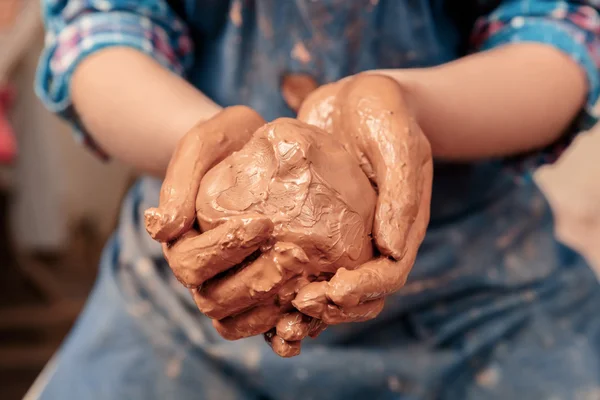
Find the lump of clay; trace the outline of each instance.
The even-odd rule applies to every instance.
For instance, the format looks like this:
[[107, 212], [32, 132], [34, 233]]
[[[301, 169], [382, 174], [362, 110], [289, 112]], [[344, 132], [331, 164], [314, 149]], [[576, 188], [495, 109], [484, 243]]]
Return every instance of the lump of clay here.
[[[285, 357], [299, 354], [300, 341], [307, 336], [316, 336], [326, 325], [372, 319], [382, 310], [385, 296], [398, 290], [405, 281], [425, 232], [429, 216], [428, 208], [432, 174], [431, 152], [427, 140], [410, 114], [398, 85], [390, 78], [365, 75], [343, 82], [323, 86], [304, 102], [297, 120], [281, 119], [265, 125], [259, 115], [244, 107], [227, 108], [213, 118], [197, 125], [182, 139], [171, 161], [161, 191], [160, 206], [146, 211], [146, 228], [153, 238], [162, 242], [165, 257], [178, 279], [190, 289], [200, 310], [213, 320], [213, 325], [223, 337], [233, 340], [262, 333], [275, 352]], [[381, 256], [373, 259], [372, 240]], [[379, 188], [377, 196], [371, 182]]]
[[373, 258], [371, 232], [377, 195], [369, 180], [349, 153], [330, 135], [318, 128], [293, 119], [279, 119], [258, 129], [247, 143], [238, 151], [231, 154], [207, 172], [201, 181], [196, 199], [196, 218], [202, 234], [195, 230], [188, 231], [175, 242], [163, 245], [166, 258], [178, 279], [190, 288], [200, 310], [215, 321], [214, 325], [223, 337], [232, 340], [272, 331], [266, 338], [278, 354], [288, 356], [298, 354], [300, 340], [309, 335], [315, 336], [324, 328], [323, 324], [295, 312], [291, 304], [300, 289], [311, 282], [329, 279], [339, 268], [352, 269]]
[[318, 85], [314, 78], [307, 74], [288, 74], [283, 77], [281, 84], [281, 92], [285, 102], [291, 110], [298, 112], [303, 102], [318, 86]]
[[228, 157], [209, 171], [202, 180], [196, 202], [197, 218], [202, 231], [209, 231], [230, 221], [245, 218], [267, 217], [273, 224], [272, 239], [269, 245], [263, 247], [263, 254], [252, 264], [214, 280], [195, 291], [195, 298], [200, 309], [210, 317], [221, 319], [278, 296], [280, 302], [285, 297], [294, 298], [280, 293], [289, 281], [310, 281], [329, 278], [339, 268], [351, 269], [371, 259], [373, 255], [370, 235], [375, 207], [376, 194], [368, 179], [351, 157], [331, 136], [317, 128], [293, 119], [279, 119], [260, 128], [242, 149]]
[[274, 224], [273, 237], [276, 242], [291, 242], [301, 247], [308, 257], [307, 274], [333, 273], [340, 266], [348, 268], [372, 258], [372, 249], [370, 236], [376, 199], [376, 194], [366, 176], [346, 151], [329, 135], [317, 128], [293, 119], [279, 119], [259, 129], [241, 151], [234, 153], [209, 171], [202, 179], [196, 203], [197, 219], [202, 231], [207, 231], [235, 217], [256, 215], [267, 216]]

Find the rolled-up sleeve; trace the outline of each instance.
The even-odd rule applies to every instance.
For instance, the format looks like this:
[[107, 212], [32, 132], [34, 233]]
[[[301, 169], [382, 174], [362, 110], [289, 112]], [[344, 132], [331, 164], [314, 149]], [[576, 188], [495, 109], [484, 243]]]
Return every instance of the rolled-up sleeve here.
[[165, 0], [43, 0], [43, 13], [46, 33], [45, 46], [38, 69], [35, 87], [37, 94], [48, 109], [66, 119], [73, 125], [75, 138], [98, 152], [100, 156], [105, 156], [85, 131], [72, 105], [70, 93], [70, 84], [73, 73], [79, 63], [86, 57], [102, 49], [113, 46], [130, 47], [149, 55], [163, 66], [178, 74], [184, 74], [191, 63], [193, 55], [193, 46], [186, 26], [171, 9]]
[[[600, 62], [600, 0], [578, 0], [568, 1], [546, 0], [506, 0], [499, 3], [493, 11], [478, 20], [473, 31], [472, 42], [474, 50], [485, 50], [512, 43], [535, 42], [553, 46], [570, 57], [581, 66], [587, 76], [588, 90], [586, 104], [580, 115], [574, 123], [573, 128], [557, 143], [537, 154], [536, 165], [554, 161], [577, 133], [590, 128], [599, 120], [594, 109], [600, 96], [600, 78], [599, 74]], [[480, 2], [489, 4], [491, 0], [479, 0]]]

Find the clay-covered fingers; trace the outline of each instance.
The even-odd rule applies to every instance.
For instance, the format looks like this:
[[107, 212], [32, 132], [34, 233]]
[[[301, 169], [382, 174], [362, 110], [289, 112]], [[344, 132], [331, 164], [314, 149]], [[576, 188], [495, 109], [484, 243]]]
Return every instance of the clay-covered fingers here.
[[300, 354], [301, 350], [301, 341], [288, 341], [279, 336], [274, 329], [264, 334], [265, 340], [276, 354], [284, 358], [288, 358], [296, 356]]
[[194, 230], [188, 231], [178, 240], [172, 244], [163, 244], [163, 252], [168, 263], [176, 276], [186, 287], [193, 288], [200, 286], [207, 280], [241, 262], [257, 250], [270, 239], [274, 228], [271, 220], [265, 217], [258, 216], [246, 218], [232, 219], [209, 231], [200, 234]]
[[286, 341], [292, 342], [296, 342], [318, 332], [322, 329], [321, 323], [301, 314], [297, 312], [285, 312], [279, 304], [267, 302], [252, 308], [239, 314], [219, 320], [213, 320], [213, 325], [222, 337], [228, 340], [237, 340], [257, 335], [268, 332], [272, 330], [280, 337]]
[[408, 233], [406, 244], [407, 250], [402, 258], [398, 261], [385, 257], [380, 257], [364, 264], [353, 270], [342, 268], [338, 269], [335, 275], [327, 282], [315, 282], [305, 286], [300, 290], [292, 303], [296, 309], [305, 314], [321, 320], [330, 325], [344, 322], [363, 321], [376, 317], [383, 308], [383, 298], [397, 291], [404, 285], [417, 256], [418, 249], [424, 238], [429, 220], [430, 212], [431, 188], [433, 173], [433, 162], [429, 160], [423, 164], [422, 175], [418, 187], [421, 192], [417, 216]]
[[353, 270], [339, 269], [326, 286], [325, 294], [326, 298], [344, 309], [355, 307], [365, 302], [381, 298], [397, 291], [404, 285], [417, 256], [418, 249], [424, 238], [429, 220], [430, 214], [431, 187], [433, 172], [433, 164], [431, 159], [424, 165], [420, 187], [421, 191], [419, 210], [417, 217], [408, 233], [406, 246], [407, 250], [402, 259], [396, 261], [385, 257], [381, 257], [368, 262]]
[[319, 319], [324, 314], [326, 306], [330, 303], [326, 296], [328, 282], [324, 281], [319, 282], [313, 282], [300, 289], [291, 304], [298, 310], [304, 314]]
[[375, 242], [383, 255], [399, 259], [403, 257], [409, 232], [419, 210], [421, 191], [419, 185], [422, 176], [424, 164], [431, 159], [431, 151], [427, 140], [414, 118], [404, 90], [394, 79], [385, 76], [373, 74], [361, 74], [349, 81], [340, 92], [339, 106], [340, 110], [339, 135], [353, 144], [353, 153], [365, 172], [377, 186], [379, 194], [373, 230]]
[[328, 304], [321, 318], [322, 318], [323, 322], [329, 325], [334, 325], [352, 322], [364, 322], [376, 318], [382, 310], [384, 306], [384, 299], [380, 298], [375, 300], [363, 303], [356, 306], [348, 307], [342, 307], [332, 304]]
[[158, 207], [148, 209], [145, 213], [145, 227], [153, 239], [163, 242], [168, 242], [178, 237], [191, 228], [195, 220], [195, 204], [201, 179], [207, 171], [230, 154], [241, 149], [250, 139], [253, 133], [265, 123], [261, 116], [253, 110], [244, 106], [233, 106], [225, 109], [210, 119], [201, 122], [190, 130], [179, 142], [170, 161], [161, 189]]
[[333, 325], [351, 322], [363, 322], [377, 317], [383, 308], [385, 299], [381, 298], [348, 307], [341, 307], [333, 302], [327, 297], [327, 293], [329, 286], [329, 282], [316, 282], [308, 285], [301, 289], [292, 304], [302, 313], [309, 316], [325, 325]]
[[326, 327], [323, 323], [301, 315], [297, 312], [283, 313], [277, 304], [263, 304], [238, 315], [220, 320], [213, 320], [213, 326], [222, 337], [228, 340], [236, 340], [262, 334], [275, 353], [283, 357], [292, 357], [299, 354], [301, 349], [301, 340], [308, 336], [315, 337]]
[[279, 305], [273, 303], [256, 306], [251, 309], [232, 317], [228, 317], [221, 320], [213, 320], [213, 325], [219, 334], [224, 338], [228, 340], [237, 340], [265, 333], [272, 329], [277, 323], [283, 314], [280, 309]]
[[[395, 173], [391, 170], [379, 189], [376, 211], [373, 227], [373, 237], [376, 245], [381, 254], [399, 260], [405, 258], [407, 252], [411, 251], [411, 246], [419, 246], [422, 239], [415, 241], [415, 232], [424, 232], [429, 222], [429, 211], [431, 198], [433, 165], [430, 144], [424, 135], [420, 134], [416, 140], [418, 144], [414, 148], [414, 156], [419, 155], [411, 160], [410, 172], [406, 172], [407, 178], [394, 183]], [[417, 127], [413, 129], [421, 129]]]
[[[209, 281], [200, 287], [192, 291], [193, 297], [200, 311], [211, 318], [220, 319], [236, 314], [268, 299], [273, 298], [283, 289], [287, 288], [286, 284], [293, 278], [302, 273], [305, 266], [308, 262], [308, 258], [304, 251], [297, 245], [290, 243], [279, 242], [255, 260], [246, 265], [234, 270], [227, 274]], [[290, 289], [292, 292], [299, 281], [294, 280]]]
[[315, 337], [326, 328], [326, 324], [322, 321], [295, 311], [284, 314], [277, 323], [276, 330], [277, 335], [287, 341], [300, 341], [308, 336]]
[[265, 339], [275, 353], [282, 357], [292, 357], [300, 354], [302, 340], [307, 337], [316, 338], [327, 326], [323, 321], [312, 318], [297, 312], [291, 312], [283, 315], [277, 324], [275, 328], [264, 334]]
[[[316, 320], [292, 310], [290, 303], [283, 303], [282, 300], [286, 294], [273, 298], [235, 315], [218, 320], [213, 320], [213, 325], [219, 334], [227, 340], [236, 340], [257, 335], [262, 333], [274, 352], [283, 357], [291, 357], [300, 353], [301, 345], [301, 340], [307, 337], [317, 337], [326, 327], [323, 321]], [[304, 285], [306, 281], [300, 278], [291, 280], [279, 289], [279, 293], [287, 293], [293, 286]]]

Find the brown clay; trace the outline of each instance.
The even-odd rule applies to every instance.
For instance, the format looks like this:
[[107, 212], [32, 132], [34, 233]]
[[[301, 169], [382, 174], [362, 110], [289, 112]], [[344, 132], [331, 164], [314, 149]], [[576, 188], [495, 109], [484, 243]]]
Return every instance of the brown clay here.
[[382, 310], [384, 297], [398, 290], [403, 286], [415, 260], [429, 221], [429, 209], [433, 171], [430, 145], [411, 113], [410, 105], [406, 103], [402, 88], [391, 78], [373, 74], [363, 74], [354, 78], [322, 87], [309, 96], [298, 113], [298, 118], [326, 130], [342, 143], [378, 189], [378, 199], [373, 228], [373, 239], [382, 257], [374, 259], [355, 269], [340, 268], [329, 282], [310, 283], [300, 290], [293, 304], [299, 311], [330, 324], [366, 320], [374, 317]]
[[292, 357], [300, 354], [301, 348], [301, 341], [287, 341], [282, 338], [276, 334], [272, 331], [265, 333], [265, 339], [275, 353], [280, 356], [286, 358]]
[[[361, 76], [319, 88], [309, 96], [299, 111], [298, 120], [280, 119], [261, 127], [250, 137], [248, 130], [263, 124], [259, 118], [244, 108], [238, 109], [239, 123], [221, 115], [197, 127], [185, 139], [174, 156], [161, 193], [161, 205], [146, 214], [147, 227], [153, 237], [164, 242], [165, 255], [176, 276], [189, 287], [200, 310], [215, 320], [213, 324], [222, 336], [232, 340], [263, 333], [275, 352], [282, 356], [293, 356], [300, 352], [300, 341], [307, 336], [315, 337], [329, 324], [372, 319], [382, 310], [385, 296], [399, 289], [405, 282], [428, 224], [432, 168], [430, 146], [410, 113], [401, 88], [390, 78], [374, 75]], [[213, 146], [213, 154], [197, 143], [204, 138], [214, 146], [214, 137], [220, 138], [224, 149]], [[382, 257], [373, 260], [371, 233]], [[193, 231], [194, 213], [202, 233]]]
[[172, 266], [178, 266], [172, 270], [176, 276], [186, 287], [195, 288], [199, 286], [205, 281], [230, 268], [241, 263], [247, 257], [259, 249], [260, 245], [270, 238], [273, 230], [273, 224], [270, 219], [264, 217], [258, 218], [238, 218], [229, 220], [225, 223], [201, 235], [197, 230], [190, 230], [182, 235], [179, 240], [172, 244], [163, 243], [163, 252], [168, 263]]
[[199, 186], [202, 178], [208, 170], [235, 151], [241, 149], [255, 131], [266, 122], [257, 113], [246, 106], [236, 106], [227, 108], [213, 118], [202, 122], [190, 130], [180, 141], [170, 161], [160, 194], [160, 207], [148, 209], [145, 213], [145, 220], [146, 228], [153, 239], [163, 242], [173, 240], [191, 228], [195, 219], [195, 204]]
[[[260, 128], [242, 150], [231, 155], [207, 173], [201, 183], [196, 205], [197, 219], [202, 230], [209, 232], [219, 228], [233, 219], [255, 215], [268, 217], [273, 223], [272, 244], [263, 247], [263, 254], [245, 267], [206, 283], [192, 292], [199, 309], [210, 317], [222, 320], [217, 330], [228, 338], [240, 338], [266, 332], [275, 326], [279, 318], [292, 309], [291, 301], [300, 287], [319, 277], [331, 277], [339, 267], [351, 269], [372, 258], [371, 231], [376, 195], [365, 175], [339, 143], [317, 128], [292, 119], [279, 119]], [[286, 331], [286, 336], [304, 338], [311, 332], [311, 321], [300, 318], [293, 334]], [[273, 307], [274, 298], [279, 308], [279, 314], [274, 321], [265, 317]], [[264, 324], [248, 323], [249, 319], [263, 318]], [[282, 350], [277, 332], [273, 341]], [[180, 268], [176, 263], [170, 263], [175, 272]], [[293, 287], [291, 297], [288, 285]], [[198, 252], [203, 253], [204, 249], [198, 248]]]
[[[198, 223], [203, 231], [209, 231], [231, 219], [255, 215], [268, 217], [274, 224], [273, 237], [276, 242], [287, 242], [287, 252], [281, 250], [275, 253], [283, 263], [289, 258], [302, 259], [307, 264], [298, 270], [308, 276], [316, 276], [324, 272], [334, 273], [339, 267], [351, 268], [370, 259], [372, 255], [370, 235], [376, 198], [376, 194], [365, 175], [339, 143], [323, 132], [316, 128], [292, 119], [279, 119], [260, 128], [242, 150], [233, 154], [208, 172], [203, 179], [199, 189], [196, 206]], [[292, 271], [296, 262], [287, 261]]]

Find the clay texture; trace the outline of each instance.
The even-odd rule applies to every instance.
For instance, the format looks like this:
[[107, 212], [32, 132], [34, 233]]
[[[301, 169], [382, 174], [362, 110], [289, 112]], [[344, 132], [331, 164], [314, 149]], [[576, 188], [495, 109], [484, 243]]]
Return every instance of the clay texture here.
[[199, 309], [213, 320], [213, 325], [223, 337], [233, 340], [264, 333], [267, 341], [278, 355], [289, 357], [300, 353], [300, 341], [307, 336], [316, 336], [329, 324], [362, 321], [373, 318], [382, 310], [385, 296], [399, 289], [405, 282], [428, 224], [432, 172], [431, 153], [427, 140], [412, 117], [401, 88], [392, 79], [376, 75], [361, 75], [316, 89], [304, 102], [296, 120], [284, 118], [265, 124], [256, 113], [244, 107], [226, 109], [218, 116], [197, 126], [182, 141], [173, 158], [163, 185], [159, 208], [147, 210], [146, 223], [149, 233], [163, 244], [165, 256], [178, 279], [189, 288]]
[[[300, 288], [312, 281], [328, 279], [341, 267], [352, 269], [372, 258], [371, 231], [376, 200], [376, 194], [368, 179], [346, 150], [329, 135], [318, 128], [293, 119], [279, 119], [260, 128], [247, 144], [210, 170], [202, 180], [196, 202], [197, 218], [201, 231], [209, 233], [222, 230], [230, 233], [228, 239], [234, 241], [232, 254], [219, 254], [222, 263], [204, 262], [204, 269], [192, 268], [192, 276], [187, 260], [210, 259], [214, 253], [209, 245], [188, 244], [186, 251], [179, 251], [178, 246], [190, 240], [200, 241], [205, 235], [189, 239], [185, 237], [167, 251], [169, 262], [175, 273], [186, 285], [199, 288], [191, 290], [200, 311], [217, 320], [214, 325], [224, 338], [235, 339], [256, 335], [277, 328], [271, 342], [276, 352], [293, 352], [280, 341], [299, 341], [312, 332], [314, 323], [297, 315], [285, 315], [293, 310], [291, 303]], [[217, 277], [223, 270], [239, 263], [256, 249], [263, 233], [270, 233], [270, 240], [262, 242], [260, 257]], [[238, 235], [237, 227], [242, 226], [238, 220], [261, 227], [247, 240], [246, 228]], [[272, 230], [265, 221], [273, 222]]]

